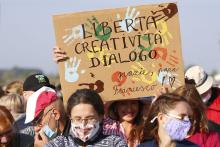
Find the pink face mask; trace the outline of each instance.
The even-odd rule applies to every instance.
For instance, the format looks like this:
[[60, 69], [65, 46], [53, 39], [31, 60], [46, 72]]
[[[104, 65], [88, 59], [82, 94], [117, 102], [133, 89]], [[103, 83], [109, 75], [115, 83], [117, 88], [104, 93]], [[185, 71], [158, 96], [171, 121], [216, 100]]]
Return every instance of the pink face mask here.
[[100, 127], [100, 123], [98, 122], [94, 123], [96, 124], [85, 124], [87, 125], [81, 124], [75, 124], [73, 123], [72, 122], [71, 127], [72, 132], [76, 138], [78, 138], [84, 142], [85, 142], [92, 138], [98, 131]]

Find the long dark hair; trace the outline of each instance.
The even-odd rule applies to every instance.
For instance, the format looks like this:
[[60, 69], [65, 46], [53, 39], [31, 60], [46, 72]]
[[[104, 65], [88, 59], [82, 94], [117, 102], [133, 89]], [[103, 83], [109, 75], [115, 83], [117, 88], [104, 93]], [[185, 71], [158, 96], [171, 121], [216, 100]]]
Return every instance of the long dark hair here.
[[[144, 106], [145, 106], [143, 102], [139, 100], [137, 100], [138, 102], [139, 109], [137, 114], [135, 118], [134, 117], [133, 125], [132, 129], [129, 135], [128, 139], [130, 142], [131, 143], [130, 146], [133, 146], [136, 140], [140, 141], [142, 137], [143, 133], [143, 129], [144, 119]], [[112, 103], [109, 108], [108, 113], [109, 113], [108, 116], [112, 118], [114, 120], [115, 120], [119, 121], [119, 117], [116, 106], [117, 106], [117, 103], [121, 101], [116, 101]]]
[[82, 89], [78, 90], [71, 95], [68, 100], [67, 105], [67, 113], [70, 117], [71, 113], [71, 111], [73, 107], [81, 103], [87, 104], [91, 104], [96, 111], [99, 116], [103, 116], [104, 114], [104, 105], [102, 100], [100, 96], [96, 91], [88, 89]]

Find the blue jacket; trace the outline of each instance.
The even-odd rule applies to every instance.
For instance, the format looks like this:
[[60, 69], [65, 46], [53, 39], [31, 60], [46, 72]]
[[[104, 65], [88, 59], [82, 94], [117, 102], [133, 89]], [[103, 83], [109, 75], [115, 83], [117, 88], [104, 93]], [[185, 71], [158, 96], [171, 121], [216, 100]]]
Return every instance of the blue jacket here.
[[[176, 143], [176, 147], [199, 147], [199, 145], [197, 145], [189, 141], [185, 140], [181, 141], [177, 141]], [[154, 140], [145, 141], [147, 142], [142, 143], [136, 147], [158, 147], [158, 143], [157, 145], [156, 140], [152, 139]]]

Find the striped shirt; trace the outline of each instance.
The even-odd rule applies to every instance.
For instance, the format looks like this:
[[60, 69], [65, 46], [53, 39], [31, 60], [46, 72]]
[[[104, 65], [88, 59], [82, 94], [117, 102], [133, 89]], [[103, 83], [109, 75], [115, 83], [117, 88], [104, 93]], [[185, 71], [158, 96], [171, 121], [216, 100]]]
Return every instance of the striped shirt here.
[[68, 137], [63, 136], [59, 136], [54, 139], [45, 145], [45, 147], [127, 147], [127, 144], [118, 136], [111, 135], [109, 136], [103, 135], [101, 132], [100, 135], [98, 135], [94, 141], [89, 141], [85, 143], [84, 143], [78, 139], [73, 137], [74, 136], [70, 134]]
[[[125, 131], [122, 125], [119, 121], [113, 120], [109, 117], [105, 117], [103, 121], [103, 134], [108, 135], [115, 135], [120, 136], [128, 145], [128, 140], [126, 136], [125, 135]], [[134, 146], [136, 146], [140, 143], [137, 141], [136, 140]]]

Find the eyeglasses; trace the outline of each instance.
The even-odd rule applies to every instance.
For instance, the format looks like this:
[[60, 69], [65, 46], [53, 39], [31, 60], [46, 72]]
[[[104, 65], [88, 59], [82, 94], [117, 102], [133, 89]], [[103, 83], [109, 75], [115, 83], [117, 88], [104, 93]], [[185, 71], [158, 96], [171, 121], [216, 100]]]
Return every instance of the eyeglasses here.
[[74, 117], [76, 118], [72, 118], [71, 121], [73, 123], [79, 124], [85, 122], [87, 124], [93, 124], [97, 122], [96, 118], [92, 117], [87, 118], [83, 119], [79, 117]]
[[191, 121], [192, 120], [190, 116], [183, 114], [182, 113], [180, 117], [180, 115], [176, 115], [169, 113], [165, 114], [170, 117], [172, 117], [182, 121]]
[[50, 109], [44, 114], [44, 111], [41, 111], [39, 115], [37, 115], [39, 116], [35, 118], [32, 122], [33, 126], [35, 126], [40, 125], [40, 124], [43, 119], [50, 111], [54, 109], [54, 107]]

